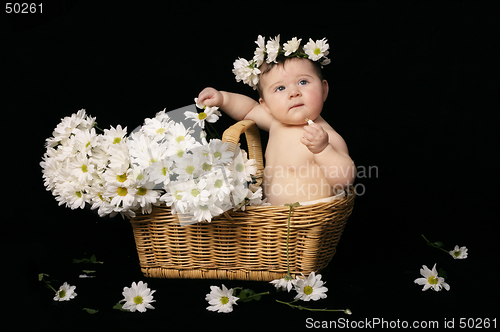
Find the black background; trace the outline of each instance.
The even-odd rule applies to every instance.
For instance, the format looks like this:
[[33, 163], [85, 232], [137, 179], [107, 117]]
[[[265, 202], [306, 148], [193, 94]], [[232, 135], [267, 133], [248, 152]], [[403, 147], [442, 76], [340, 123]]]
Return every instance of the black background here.
[[[114, 2], [61, 1], [43, 4], [43, 14], [2, 14], [2, 103], [4, 131], [2, 174], [4, 192], [2, 286], [13, 293], [2, 297], [2, 302], [24, 317], [15, 323], [26, 330], [53, 330], [58, 331], [191, 329], [199, 327], [214, 330], [306, 330], [306, 319], [336, 321], [341, 318], [359, 321], [376, 318], [395, 321], [436, 320], [443, 326], [454, 318], [456, 328], [460, 318], [494, 318], [498, 313], [498, 213], [494, 213], [499, 187], [498, 164], [498, 12], [495, 1], [332, 1], [261, 3], [178, 2], [153, 5], [142, 2]], [[44, 142], [61, 118], [84, 108], [97, 119], [101, 129], [120, 124], [132, 129], [165, 107], [169, 111], [193, 103], [193, 98], [206, 86], [257, 96], [251, 88], [235, 81], [231, 69], [236, 57], [251, 58], [258, 34], [268, 38], [281, 34], [282, 42], [294, 37], [330, 40], [332, 62], [324, 71], [331, 90], [322, 115], [345, 138], [355, 164], [373, 172], [356, 180], [361, 192], [331, 264], [321, 272], [329, 290], [327, 299], [305, 304], [317, 308], [351, 308], [353, 315], [300, 311], [275, 303], [275, 299], [292, 300], [292, 293], [275, 294], [270, 283], [236, 281], [147, 279], [141, 274], [130, 223], [120, 218], [99, 218], [93, 211], [62, 208], [44, 188], [39, 163], [44, 152]], [[229, 315], [205, 311], [210, 285], [250, 288], [256, 291], [273, 291], [259, 302], [241, 303]], [[120, 312], [111, 308], [122, 298], [122, 288], [140, 279], [156, 290], [154, 309], [142, 314]], [[431, 268], [435, 264], [447, 272], [451, 291], [424, 291], [414, 283], [423, 264]], [[65, 281], [76, 286], [77, 297], [69, 302], [53, 302], [53, 294], [36, 280], [39, 272], [49, 274], [57, 287]], [[448, 254], [426, 246], [421, 234], [452, 249], [456, 244], [469, 247], [469, 258], [455, 261]], [[72, 259], [94, 255], [105, 264], [93, 266], [72, 264]], [[97, 269], [95, 279], [78, 279], [82, 269]], [[92, 316], [82, 311], [84, 307], [100, 310]], [[223, 126], [233, 122], [226, 117], [219, 123]]]

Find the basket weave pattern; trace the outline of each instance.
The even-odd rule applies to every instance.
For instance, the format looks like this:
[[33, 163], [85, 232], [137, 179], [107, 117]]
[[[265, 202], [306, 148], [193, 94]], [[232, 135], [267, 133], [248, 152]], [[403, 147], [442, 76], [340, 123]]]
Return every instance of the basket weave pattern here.
[[[152, 213], [148, 215], [140, 215], [130, 220], [132, 226], [142, 272], [146, 277], [169, 278], [226, 279], [268, 281], [281, 278], [287, 273], [287, 225], [289, 206], [247, 206], [245, 211], [230, 211], [209, 223], [198, 223], [186, 226], [180, 226], [178, 215], [172, 215], [169, 207], [153, 207]], [[321, 203], [293, 208], [290, 223], [289, 246], [289, 262], [292, 275], [303, 273], [306, 275], [313, 271], [317, 272], [327, 266], [335, 253], [337, 245], [353, 207], [355, 194], [351, 190], [343, 197], [328, 203]], [[243, 120], [224, 131], [223, 141], [237, 144], [242, 133], [246, 134], [249, 157], [257, 160], [258, 178], [263, 172], [262, 152], [258, 130], [251, 121]]]

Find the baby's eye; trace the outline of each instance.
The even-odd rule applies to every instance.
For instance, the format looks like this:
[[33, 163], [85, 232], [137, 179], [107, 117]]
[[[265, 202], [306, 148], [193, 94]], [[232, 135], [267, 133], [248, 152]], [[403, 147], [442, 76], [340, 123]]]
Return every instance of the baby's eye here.
[[306, 80], [300, 80], [299, 83], [299, 85], [304, 85], [308, 84], [308, 81]]
[[282, 91], [286, 88], [284, 86], [280, 86], [275, 89], [276, 92]]

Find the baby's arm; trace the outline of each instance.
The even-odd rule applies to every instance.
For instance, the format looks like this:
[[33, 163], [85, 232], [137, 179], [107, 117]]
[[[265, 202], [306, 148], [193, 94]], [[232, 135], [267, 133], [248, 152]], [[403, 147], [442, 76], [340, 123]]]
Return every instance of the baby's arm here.
[[356, 168], [348, 153], [347, 145], [341, 136], [331, 128], [325, 129], [317, 123], [313, 123], [304, 127], [305, 132], [300, 141], [313, 153], [315, 161], [323, 172], [325, 177], [330, 185], [335, 188], [344, 187], [354, 182], [356, 175]]
[[210, 106], [216, 106], [237, 121], [244, 119], [249, 119], [254, 121], [258, 127], [264, 130], [269, 131], [270, 124], [272, 120], [272, 116], [265, 111], [259, 103], [249, 97], [242, 95], [223, 91], [219, 91], [213, 88], [205, 88], [198, 96], [198, 102]]

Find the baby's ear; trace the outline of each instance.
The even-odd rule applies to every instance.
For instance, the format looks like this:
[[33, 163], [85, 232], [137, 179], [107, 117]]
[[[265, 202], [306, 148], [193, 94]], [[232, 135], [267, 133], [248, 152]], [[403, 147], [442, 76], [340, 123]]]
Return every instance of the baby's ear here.
[[270, 112], [265, 102], [262, 98], [259, 98], [259, 102], [260, 104], [267, 113], [270, 114]]
[[328, 96], [329, 88], [328, 82], [325, 80], [322, 81], [323, 89], [323, 102], [325, 102]]

